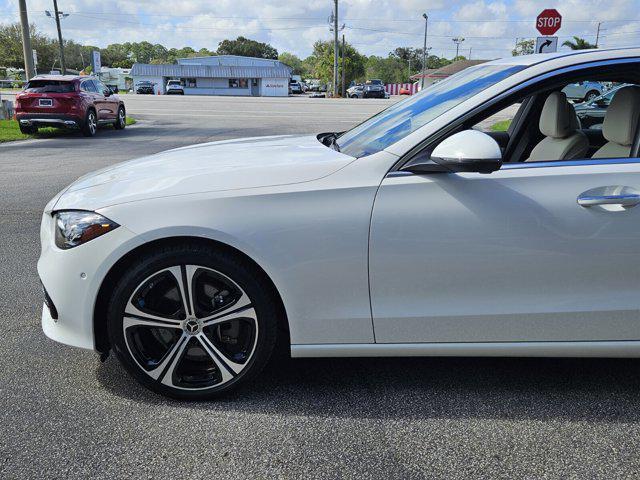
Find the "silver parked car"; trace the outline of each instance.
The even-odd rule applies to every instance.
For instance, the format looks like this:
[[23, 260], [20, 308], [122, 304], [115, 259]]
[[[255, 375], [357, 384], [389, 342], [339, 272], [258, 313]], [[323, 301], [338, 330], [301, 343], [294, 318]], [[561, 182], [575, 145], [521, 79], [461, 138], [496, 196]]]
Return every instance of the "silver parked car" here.
[[363, 97], [364, 87], [362, 84], [357, 84], [347, 89], [347, 96], [350, 98], [361, 98]]
[[[275, 350], [294, 357], [508, 356], [640, 357], [640, 130], [640, 47], [511, 57], [472, 66], [393, 105], [350, 130], [297, 136], [287, 129], [279, 136], [226, 140], [176, 149], [128, 161], [84, 176], [55, 196], [44, 208], [40, 237], [42, 248], [37, 270], [43, 285], [42, 328], [47, 336], [59, 342], [99, 352], [104, 358], [111, 350], [133, 377], [155, 392], [183, 399], [206, 399], [254, 382]], [[630, 84], [618, 90], [607, 109], [601, 130], [582, 129], [561, 87], [593, 78]], [[514, 119], [506, 132], [473, 128], [510, 107]], [[54, 374], [59, 375], [69, 350], [60, 350]]]
[[573, 83], [566, 86], [562, 91], [566, 96], [569, 99], [580, 101], [590, 101], [603, 94], [607, 90], [600, 82], [588, 81], [582, 81], [584, 82]]
[[166, 93], [167, 95], [171, 94], [175, 94], [184, 95], [184, 89], [182, 84], [180, 80], [169, 80], [166, 86]]

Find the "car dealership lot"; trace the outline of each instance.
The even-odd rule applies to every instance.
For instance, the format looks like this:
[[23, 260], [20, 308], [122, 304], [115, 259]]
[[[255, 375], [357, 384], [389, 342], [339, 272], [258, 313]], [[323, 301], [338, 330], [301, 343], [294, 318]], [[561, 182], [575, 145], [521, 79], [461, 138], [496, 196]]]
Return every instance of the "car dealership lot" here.
[[146, 391], [131, 379], [112, 358], [100, 365], [94, 354], [61, 346], [45, 338], [39, 327], [41, 296], [35, 268], [41, 210], [48, 199], [72, 180], [89, 171], [128, 159], [192, 143], [244, 136], [343, 130], [390, 104], [394, 100], [250, 99], [204, 97], [159, 97], [124, 95], [128, 110], [140, 123], [121, 132], [104, 130], [92, 139], [73, 134], [0, 146], [0, 238], [3, 282], [0, 291], [0, 308], [6, 325], [0, 340], [0, 478], [65, 477], [71, 478], [139, 476], [145, 478], [185, 477], [286, 478], [441, 478], [446, 476], [461, 478], [607, 478], [636, 476], [640, 461], [637, 455], [640, 439], [639, 363], [635, 360], [475, 359], [361, 359], [275, 360], [254, 386], [222, 401], [190, 404], [167, 400]]

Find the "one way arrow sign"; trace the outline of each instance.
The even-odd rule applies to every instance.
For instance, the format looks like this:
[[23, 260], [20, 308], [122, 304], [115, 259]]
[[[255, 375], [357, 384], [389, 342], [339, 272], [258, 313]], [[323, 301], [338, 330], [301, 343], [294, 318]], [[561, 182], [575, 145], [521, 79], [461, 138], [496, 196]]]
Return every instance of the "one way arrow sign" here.
[[535, 49], [535, 53], [551, 53], [557, 51], [557, 47], [558, 37], [552, 36], [548, 37], [537, 37], [536, 45]]

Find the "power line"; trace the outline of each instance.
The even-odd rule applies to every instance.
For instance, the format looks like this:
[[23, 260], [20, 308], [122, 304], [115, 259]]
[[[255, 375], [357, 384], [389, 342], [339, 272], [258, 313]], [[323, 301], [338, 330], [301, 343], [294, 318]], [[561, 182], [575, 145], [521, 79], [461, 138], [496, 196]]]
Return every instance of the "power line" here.
[[[159, 17], [170, 18], [197, 18], [205, 16], [214, 19], [234, 19], [243, 20], [247, 19], [264, 20], [283, 20], [306, 21], [321, 21], [326, 20], [325, 17], [271, 17], [251, 16], [233, 15], [227, 16], [213, 15], [207, 12], [190, 15], [183, 15], [140, 12], [141, 13], [119, 12], [89, 11], [78, 10], [80, 11], [67, 11], [69, 13], [81, 15], [95, 15]], [[534, 24], [536, 19], [496, 19], [487, 17], [482, 19], [465, 20], [449, 19], [444, 18], [438, 19], [431, 19], [433, 23], [516, 23], [527, 23]], [[601, 20], [597, 19], [585, 20], [571, 20], [563, 19], [563, 24], [591, 24], [595, 25], [599, 23], [639, 23], [640, 19]], [[351, 18], [347, 16], [344, 21], [362, 21], [388, 23], [391, 22], [403, 22], [416, 23], [420, 21], [413, 18], [404, 18], [388, 19], [377, 17], [375, 18], [371, 17]], [[38, 14], [44, 14], [44, 12], [32, 12]]]
[[[376, 29], [360, 27], [347, 26], [347, 28], [354, 30], [358, 30], [392, 34], [414, 36], [421, 36], [423, 33], [413, 32], [409, 32], [390, 30]], [[470, 39], [474, 39], [513, 40], [515, 36], [475, 36], [465, 35], [465, 38]], [[430, 37], [450, 39], [455, 33], [449, 34], [430, 34]], [[560, 35], [559, 38], [571, 38], [575, 35]], [[595, 36], [595, 34], [591, 34], [589, 35], [581, 35], [584, 37]]]

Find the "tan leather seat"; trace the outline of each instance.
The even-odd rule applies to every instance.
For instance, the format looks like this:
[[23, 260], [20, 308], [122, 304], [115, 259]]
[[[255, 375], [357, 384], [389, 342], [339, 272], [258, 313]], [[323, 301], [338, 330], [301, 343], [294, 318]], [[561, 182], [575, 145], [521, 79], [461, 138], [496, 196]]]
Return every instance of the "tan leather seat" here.
[[589, 147], [589, 142], [586, 136], [578, 130], [579, 122], [573, 107], [567, 100], [565, 94], [561, 92], [553, 92], [547, 98], [543, 107], [539, 122], [539, 129], [546, 137], [534, 147], [527, 162], [538, 161], [566, 160], [585, 157]]
[[610, 158], [629, 157], [631, 149], [638, 126], [640, 115], [640, 87], [634, 86], [629, 86], [622, 88], [616, 92], [606, 112], [602, 130], [603, 135], [608, 142], [593, 154], [592, 158]]

